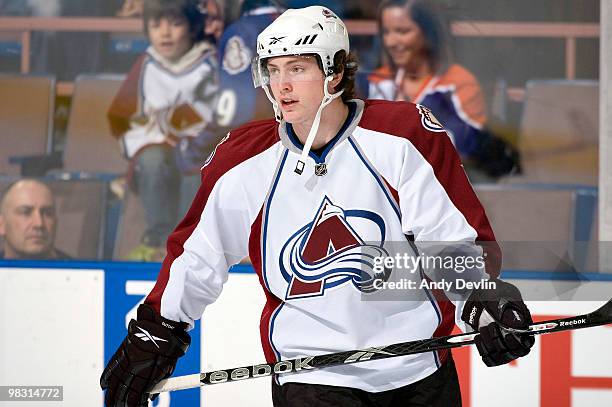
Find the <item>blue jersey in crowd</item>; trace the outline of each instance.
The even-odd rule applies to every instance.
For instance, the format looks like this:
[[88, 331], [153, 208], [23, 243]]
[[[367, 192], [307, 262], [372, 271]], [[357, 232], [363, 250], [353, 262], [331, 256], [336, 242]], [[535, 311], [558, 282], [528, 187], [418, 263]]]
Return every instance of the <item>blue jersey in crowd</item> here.
[[230, 130], [250, 121], [273, 117], [272, 107], [262, 89], [256, 89], [253, 84], [251, 72], [251, 62], [256, 53], [256, 42], [258, 34], [272, 22], [281, 12], [278, 8], [271, 6], [266, 6], [247, 11], [237, 20], [226, 28], [218, 44], [219, 62], [219, 90], [217, 106], [215, 112], [215, 123], [211, 126], [206, 128], [197, 138], [192, 140], [192, 144], [186, 153], [180, 158], [191, 161], [183, 164], [193, 170], [198, 169], [203, 165], [201, 153], [209, 149], [210, 144], [215, 143]]

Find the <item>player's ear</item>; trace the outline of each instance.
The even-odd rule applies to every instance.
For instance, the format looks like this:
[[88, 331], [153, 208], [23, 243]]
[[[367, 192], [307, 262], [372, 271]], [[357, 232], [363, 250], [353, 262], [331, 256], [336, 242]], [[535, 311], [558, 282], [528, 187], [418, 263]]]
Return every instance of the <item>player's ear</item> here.
[[332, 76], [332, 80], [328, 83], [330, 93], [334, 93], [340, 89], [336, 90], [336, 88], [341, 81], [344, 74], [344, 70], [341, 71], [333, 74]]
[[0, 215], [0, 236], [5, 236], [6, 232], [5, 231], [5, 220], [3, 215], [1, 213]]

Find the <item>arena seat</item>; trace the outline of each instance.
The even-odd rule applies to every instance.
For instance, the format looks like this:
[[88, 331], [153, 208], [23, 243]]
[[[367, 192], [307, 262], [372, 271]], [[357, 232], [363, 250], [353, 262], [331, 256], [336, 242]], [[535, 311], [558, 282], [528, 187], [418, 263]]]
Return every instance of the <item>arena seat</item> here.
[[51, 152], [51, 135], [53, 122], [55, 95], [55, 79], [51, 76], [17, 75], [2, 74], [0, 78], [0, 124], [0, 134], [2, 147], [0, 151], [0, 174], [7, 175], [20, 175], [20, 167], [18, 162], [10, 163], [9, 158], [16, 157], [43, 155]]
[[[597, 193], [595, 188], [578, 188], [549, 185], [496, 185], [480, 184], [475, 187], [476, 192], [485, 209], [497, 239], [503, 249], [503, 269], [522, 270], [573, 271], [572, 266], [577, 270], [583, 270], [585, 262], [584, 246], [592, 238], [596, 211]], [[577, 252], [582, 244], [582, 252]]]
[[535, 80], [527, 82], [523, 114], [521, 118], [519, 148], [522, 155], [522, 165], [524, 173], [519, 182], [567, 183], [593, 185], [597, 185], [598, 163], [599, 92], [598, 81], [582, 80]]
[[107, 111], [124, 78], [124, 75], [80, 75], [75, 82], [73, 97], [68, 123], [64, 156], [64, 170], [95, 173], [118, 174], [125, 173], [127, 166], [127, 162], [120, 151], [118, 143], [111, 133], [107, 118]]

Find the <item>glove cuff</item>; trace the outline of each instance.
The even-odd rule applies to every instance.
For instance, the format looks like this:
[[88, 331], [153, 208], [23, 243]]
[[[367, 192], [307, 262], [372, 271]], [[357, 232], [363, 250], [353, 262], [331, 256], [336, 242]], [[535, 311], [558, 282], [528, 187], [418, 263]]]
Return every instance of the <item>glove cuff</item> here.
[[467, 323], [470, 327], [476, 331], [478, 330], [479, 326], [480, 317], [484, 309], [483, 305], [477, 300], [472, 298], [473, 294], [469, 298], [464, 305], [461, 316], [461, 320]]
[[154, 322], [172, 331], [176, 331], [179, 330], [185, 333], [190, 324], [184, 322], [179, 322], [167, 319], [163, 317], [153, 309], [153, 307], [148, 304], [143, 303], [138, 307], [137, 312], [137, 321], [147, 321]]
[[[129, 332], [142, 340], [134, 343], [144, 350], [161, 354], [170, 357], [178, 358], [184, 355], [189, 347], [191, 342], [191, 338], [185, 330], [189, 325], [186, 323], [173, 321], [160, 316], [149, 304], [143, 304], [139, 306], [137, 313], [137, 320], [132, 320], [129, 325], [128, 330]], [[153, 343], [154, 347], [150, 346]]]

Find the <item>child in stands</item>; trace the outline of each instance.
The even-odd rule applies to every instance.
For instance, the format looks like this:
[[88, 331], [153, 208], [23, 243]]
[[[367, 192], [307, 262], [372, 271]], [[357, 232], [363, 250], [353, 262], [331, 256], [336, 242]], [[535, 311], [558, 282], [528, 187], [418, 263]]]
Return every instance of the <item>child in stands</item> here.
[[[201, 157], [196, 157], [188, 153], [192, 142], [212, 120], [217, 90], [217, 59], [213, 42], [206, 37], [204, 28], [205, 20], [199, 0], [146, 0], [144, 4], [144, 28], [151, 45], [133, 66], [110, 108], [108, 114], [113, 135], [119, 140], [126, 158], [130, 161], [129, 184], [140, 197], [145, 213], [146, 228], [141, 243], [128, 257], [134, 260], [161, 260], [165, 252], [162, 246], [178, 219], [185, 213], [199, 186], [201, 165], [209, 152], [200, 149]], [[210, 145], [214, 146], [218, 140], [210, 140]]]

